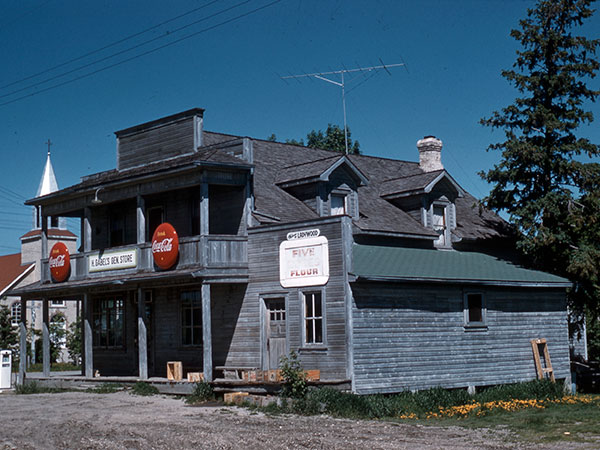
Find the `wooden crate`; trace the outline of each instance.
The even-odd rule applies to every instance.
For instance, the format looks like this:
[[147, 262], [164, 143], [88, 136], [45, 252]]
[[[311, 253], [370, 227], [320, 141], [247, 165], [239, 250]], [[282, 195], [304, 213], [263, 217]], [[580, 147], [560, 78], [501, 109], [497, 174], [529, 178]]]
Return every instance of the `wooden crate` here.
[[268, 370], [265, 377], [266, 381], [271, 382], [278, 382], [282, 381], [282, 379], [281, 370]]
[[246, 392], [235, 392], [231, 393], [225, 393], [224, 396], [224, 402], [226, 403], [241, 404], [249, 394]]
[[187, 378], [188, 382], [199, 382], [204, 381], [204, 379], [203, 372], [188, 372], [187, 374]]
[[173, 381], [181, 381], [183, 377], [182, 362], [180, 361], [173, 361], [171, 362], [167, 362], [167, 376], [168, 380]]
[[248, 370], [242, 372], [242, 378], [244, 381], [253, 382], [262, 382], [264, 379], [264, 372], [261, 370]]
[[306, 369], [305, 374], [307, 381], [319, 381], [320, 379], [320, 370], [307, 370]]

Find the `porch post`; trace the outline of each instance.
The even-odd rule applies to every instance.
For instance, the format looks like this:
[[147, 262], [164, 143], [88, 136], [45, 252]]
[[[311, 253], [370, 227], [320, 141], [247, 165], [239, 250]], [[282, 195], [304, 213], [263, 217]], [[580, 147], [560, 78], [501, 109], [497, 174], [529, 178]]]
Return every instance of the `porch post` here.
[[44, 259], [48, 258], [48, 237], [47, 239], [48, 231], [48, 216], [42, 213], [41, 234], [41, 258]]
[[213, 380], [212, 346], [211, 317], [211, 303], [210, 284], [203, 283], [201, 288], [202, 300], [202, 319], [203, 341], [203, 364], [204, 380], [210, 382]]
[[19, 384], [23, 385], [25, 381], [26, 373], [27, 344], [27, 329], [26, 325], [27, 307], [25, 299], [21, 298], [20, 305], [21, 303], [21, 313], [19, 327], [20, 331], [19, 364]]
[[84, 211], [84, 217], [82, 223], [82, 233], [83, 249], [85, 253], [91, 251], [92, 245], [92, 241], [91, 218], [91, 208], [85, 206]]
[[145, 313], [145, 301], [142, 288], [138, 287], [137, 291], [138, 303], [138, 346], [139, 378], [144, 380], [148, 379], [147, 342], [147, 335], [146, 324], [144, 319]]
[[92, 314], [91, 301], [88, 294], [86, 292], [83, 297], [83, 332], [85, 369], [85, 378], [93, 378], [93, 347], [91, 322], [92, 318]]
[[51, 362], [50, 357], [50, 348], [49, 325], [49, 302], [47, 298], [43, 298], [42, 303], [42, 313], [43, 323], [42, 328], [43, 350], [43, 375], [47, 378], [50, 374], [50, 366]]
[[[143, 244], [145, 241], [146, 220], [145, 215], [145, 203], [144, 199], [141, 195], [137, 195], [137, 244]], [[149, 237], [152, 239], [152, 236]]]
[[203, 180], [201, 183], [200, 198], [200, 235], [209, 235], [209, 186], [207, 181]]

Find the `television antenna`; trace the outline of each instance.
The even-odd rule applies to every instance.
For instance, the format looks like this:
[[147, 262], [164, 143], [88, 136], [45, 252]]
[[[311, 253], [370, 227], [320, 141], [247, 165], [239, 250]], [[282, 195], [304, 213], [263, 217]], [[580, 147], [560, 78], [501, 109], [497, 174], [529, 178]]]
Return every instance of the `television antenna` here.
[[[383, 63], [382, 59], [379, 59], [382, 65], [366, 67], [361, 67], [324, 72], [319, 72], [306, 74], [292, 75], [280, 77], [283, 80], [305, 78], [315, 78], [335, 85], [341, 87], [344, 124], [345, 152], [348, 155], [348, 137], [346, 113], [346, 104], [345, 99], [346, 91], [345, 87], [347, 82], [352, 81], [355, 77], [347, 81], [345, 79], [345, 74], [361, 72], [362, 74], [375, 71], [373, 75], [378, 71], [385, 70], [391, 77], [391, 73], [388, 69], [405, 65], [404, 63], [390, 64], [388, 65]], [[339, 81], [328, 78], [332, 76], [339, 76]]]

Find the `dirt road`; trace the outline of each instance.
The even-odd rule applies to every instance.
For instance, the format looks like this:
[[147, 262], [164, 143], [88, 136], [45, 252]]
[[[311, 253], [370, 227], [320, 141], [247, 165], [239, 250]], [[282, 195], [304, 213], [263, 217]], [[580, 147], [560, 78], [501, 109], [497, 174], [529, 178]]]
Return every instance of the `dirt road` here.
[[235, 407], [189, 407], [180, 399], [161, 396], [141, 397], [122, 392], [111, 394], [96, 394], [80, 392], [68, 392], [59, 394], [16, 395], [0, 395], [0, 449], [177, 449], [190, 448], [213, 449], [402, 449], [434, 449], [445, 448], [460, 449], [541, 448], [537, 445], [526, 446], [517, 442], [508, 431], [470, 430], [455, 427], [443, 428], [373, 421], [342, 420], [325, 417], [270, 416]]

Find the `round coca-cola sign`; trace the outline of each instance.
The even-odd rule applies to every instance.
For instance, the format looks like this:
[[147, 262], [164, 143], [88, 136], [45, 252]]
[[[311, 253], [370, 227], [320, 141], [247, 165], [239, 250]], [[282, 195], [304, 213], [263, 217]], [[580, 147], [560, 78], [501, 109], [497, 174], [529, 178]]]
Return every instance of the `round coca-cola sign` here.
[[57, 242], [51, 249], [49, 257], [49, 266], [52, 278], [55, 282], [60, 282], [64, 281], [68, 278], [70, 269], [70, 257], [69, 252], [65, 244], [61, 242]]
[[152, 243], [152, 252], [155, 264], [160, 268], [164, 270], [171, 268], [176, 263], [178, 255], [178, 250], [179, 242], [177, 232], [171, 224], [165, 222], [158, 226], [153, 234]]

